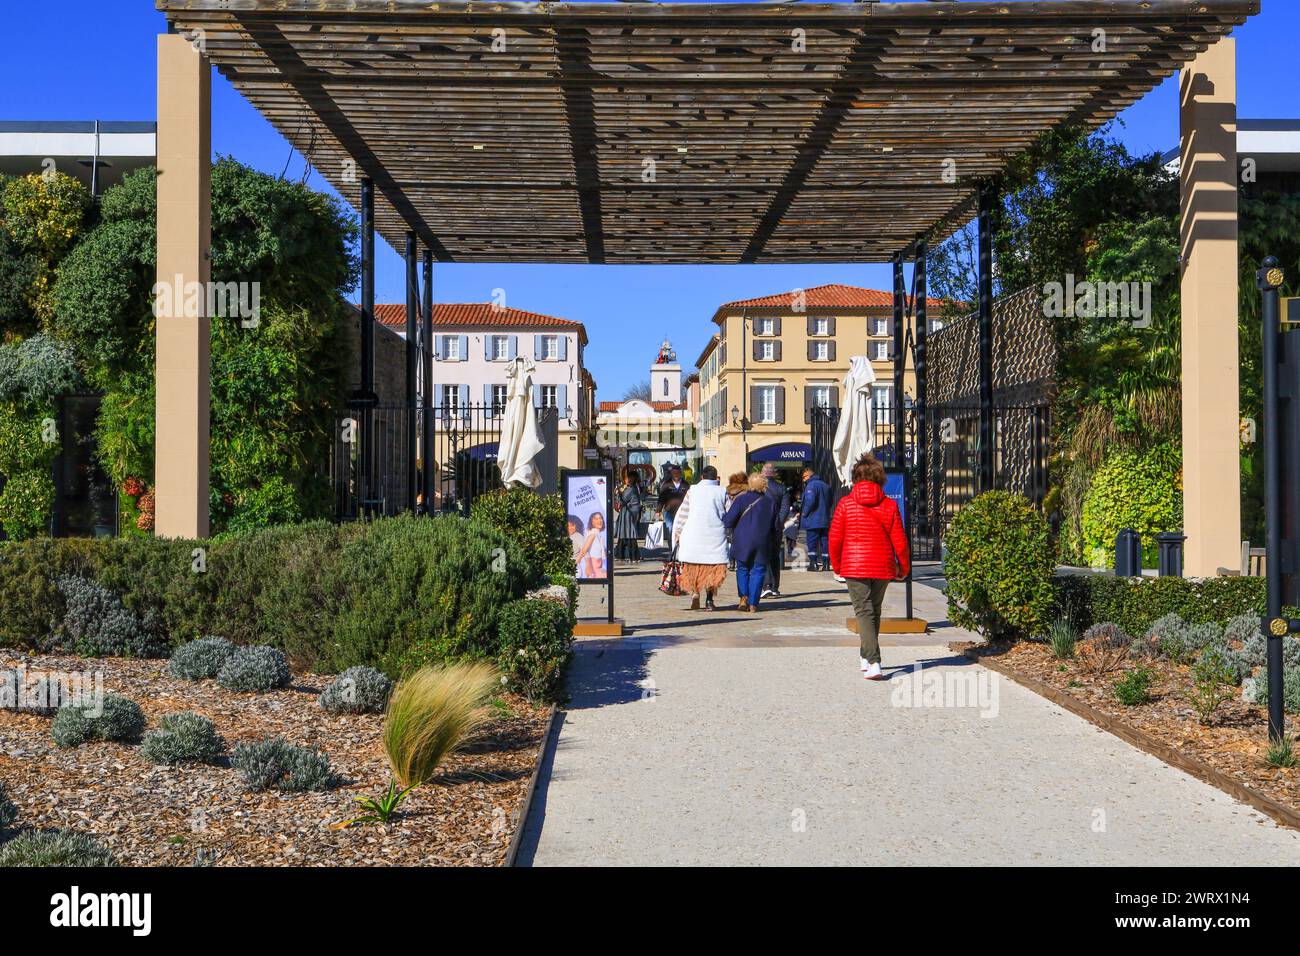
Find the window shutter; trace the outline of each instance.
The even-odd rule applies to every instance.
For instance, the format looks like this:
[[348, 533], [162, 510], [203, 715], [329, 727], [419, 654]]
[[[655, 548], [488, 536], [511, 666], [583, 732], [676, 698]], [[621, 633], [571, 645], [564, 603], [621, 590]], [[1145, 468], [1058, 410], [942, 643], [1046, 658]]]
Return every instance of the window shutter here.
[[542, 395], [542, 385], [533, 385], [533, 402], [534, 406], [540, 408], [543, 400]]
[[829, 391], [829, 407], [834, 408], [840, 408], [839, 397], [839, 387], [832, 385]]
[[434, 336], [433, 341], [433, 348], [432, 353], [435, 361], [440, 361], [443, 357], [442, 352], [443, 340], [441, 336]]
[[[815, 334], [815, 318], [811, 314], [807, 316], [806, 323], [806, 334], [810, 337]], [[810, 358], [811, 356], [811, 349], [810, 351]]]
[[811, 424], [812, 420], [812, 413], [813, 391], [811, 387], [805, 385], [804, 392], [804, 402], [805, 424]]
[[781, 335], [782, 325], [782, 320], [780, 316], [773, 318], [773, 335], [778, 337]]
[[728, 417], [730, 413], [730, 407], [727, 400], [727, 388], [724, 386], [719, 393], [720, 401], [720, 406], [719, 411], [720, 417], [720, 421], [729, 421]]
[[755, 338], [752, 343], [753, 354], [752, 356], [755, 361], [759, 361], [761, 353], [760, 348], [761, 341]]
[[461, 335], [459, 338], [459, 361], [468, 361], [468, 349], [469, 335]]
[[560, 335], [558, 338], [558, 358], [562, 361], [567, 361], [567, 346], [568, 340], [567, 335]]
[[513, 361], [518, 355], [518, 335], [510, 335], [508, 339], [508, 358]]
[[775, 389], [775, 423], [779, 425], [785, 423], [785, 392], [786, 390], [784, 386], [777, 386]]
[[779, 362], [782, 360], [782, 343], [779, 339], [774, 342], [774, 346], [773, 351], [774, 361]]
[[832, 339], [828, 345], [828, 360], [834, 362], [836, 359], [836, 342]]
[[832, 316], [828, 318], [828, 335], [833, 336], [836, 334], [836, 318]]
[[459, 402], [461, 417], [468, 420], [470, 416], [469, 407], [470, 403], [469, 392], [469, 384], [458, 386], [459, 392]]
[[484, 335], [483, 339], [485, 354], [485, 360], [492, 361], [494, 357], [493, 352], [493, 343], [496, 336], [488, 335]]
[[440, 414], [443, 406], [444, 394], [443, 387], [437, 386], [432, 389], [432, 406], [436, 414]]
[[567, 385], [557, 385], [556, 402], [560, 417], [564, 415], [565, 410], [568, 406], [567, 397]]
[[741, 417], [747, 417], [752, 421], [756, 420], [759, 407], [759, 390], [758, 386], [750, 386], [749, 403], [749, 407], [746, 414]]
[[483, 385], [484, 395], [485, 417], [492, 417], [494, 413], [492, 409], [493, 399], [493, 386], [491, 383]]
[[534, 351], [534, 360], [539, 361], [543, 359], [544, 337], [540, 335], [533, 335]]
[[720, 353], [720, 365], [725, 367], [726, 363], [726, 346], [725, 342], [720, 345], [719, 349]]
[[[807, 357], [808, 361], [814, 361], [816, 342], [810, 339], [807, 343]], [[810, 325], [812, 320], [809, 319]]]

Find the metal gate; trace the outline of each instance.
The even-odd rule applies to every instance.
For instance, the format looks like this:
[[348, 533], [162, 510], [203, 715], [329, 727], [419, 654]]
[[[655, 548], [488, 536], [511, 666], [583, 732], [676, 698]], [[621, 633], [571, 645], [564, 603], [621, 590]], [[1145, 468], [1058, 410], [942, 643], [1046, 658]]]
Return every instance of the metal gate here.
[[[350, 410], [336, 416], [330, 471], [337, 520], [396, 515], [410, 510], [410, 475], [415, 474], [415, 491], [421, 491], [426, 458], [421, 439], [425, 410], [404, 405], [380, 405], [368, 410]], [[432, 433], [429, 462], [434, 471], [434, 501], [428, 504], [432, 512], [468, 514], [476, 496], [503, 487], [497, 462], [502, 422], [501, 407], [480, 404], [454, 408], [437, 407], [431, 411]], [[555, 493], [558, 489], [558, 410], [550, 406], [535, 409], [545, 448], [536, 462], [543, 479], [538, 493]], [[408, 446], [408, 420], [414, 414], [416, 446]], [[363, 453], [370, 461], [368, 476], [361, 466]]]

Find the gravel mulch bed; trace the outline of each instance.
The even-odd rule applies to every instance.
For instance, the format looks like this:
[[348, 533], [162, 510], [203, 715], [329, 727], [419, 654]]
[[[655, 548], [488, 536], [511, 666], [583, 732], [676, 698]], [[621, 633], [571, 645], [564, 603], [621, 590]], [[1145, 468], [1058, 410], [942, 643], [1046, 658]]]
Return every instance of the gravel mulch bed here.
[[[1186, 696], [1192, 686], [1189, 667], [1156, 659], [1132, 660], [1120, 669], [1104, 675], [1092, 675], [1076, 660], [1058, 661], [1044, 643], [1023, 642], [1008, 646], [976, 646], [973, 651], [980, 656], [993, 656], [1001, 666], [1044, 682], [1116, 720], [1145, 733], [1284, 805], [1300, 811], [1300, 768], [1275, 768], [1267, 766], [1267, 708], [1242, 701], [1239, 692], [1216, 711], [1209, 726], [1202, 724]], [[1157, 675], [1151, 687], [1151, 702], [1130, 707], [1122, 704], [1114, 697], [1114, 683], [1139, 662]], [[1288, 721], [1293, 730], [1295, 718], [1288, 715]]]
[[[154, 766], [141, 756], [138, 744], [92, 743], [62, 751], [50, 739], [50, 719], [0, 709], [0, 780], [19, 809], [19, 827], [64, 827], [91, 834], [109, 847], [121, 865], [377, 866], [384, 865], [502, 865], [513, 834], [513, 820], [522, 803], [547, 726], [548, 709], [506, 694], [495, 705], [491, 724], [462, 751], [449, 757], [439, 777], [409, 794], [393, 824], [333, 827], [361, 813], [353, 797], [381, 795], [390, 778], [380, 741], [383, 715], [332, 715], [320, 708], [317, 697], [332, 677], [297, 673], [290, 687], [262, 694], [234, 694], [210, 680], [191, 682], [170, 678], [165, 661], [99, 660], [0, 653], [0, 670], [23, 665], [29, 671], [103, 671], [105, 690], [132, 698], [145, 712], [151, 730], [168, 711], [193, 710], [211, 719], [228, 746], [221, 766]], [[227, 759], [236, 744], [268, 736], [323, 750], [343, 782], [331, 791], [296, 794], [248, 792]]]

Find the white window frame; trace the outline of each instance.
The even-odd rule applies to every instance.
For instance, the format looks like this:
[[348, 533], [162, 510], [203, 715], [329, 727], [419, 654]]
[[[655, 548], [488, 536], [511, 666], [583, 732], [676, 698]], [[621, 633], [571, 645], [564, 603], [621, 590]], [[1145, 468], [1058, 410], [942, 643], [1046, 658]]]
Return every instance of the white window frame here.
[[442, 385], [442, 410], [445, 415], [452, 415], [457, 414], [460, 410], [460, 385]]
[[554, 385], [541, 385], [541, 408], [558, 408], [558, 386]]
[[543, 360], [558, 360], [559, 354], [559, 339], [557, 335], [542, 335], [542, 347], [541, 351]]
[[873, 334], [877, 336], [883, 336], [889, 334], [887, 324], [890, 320], [883, 318], [877, 318], [872, 320], [873, 324]]
[[813, 396], [811, 406], [817, 408], [829, 408], [832, 385], [828, 383], [824, 384], [818, 383], [810, 383], [807, 387]]
[[755, 424], [776, 424], [776, 390], [778, 386], [774, 384], [756, 384], [757, 393], [756, 397]]
[[758, 343], [759, 347], [759, 361], [775, 361], [775, 341], [763, 341]]
[[490, 335], [492, 361], [501, 361], [509, 359], [509, 337], [505, 335]]
[[460, 353], [460, 336], [456, 335], [443, 335], [441, 338], [441, 351], [443, 359], [449, 361], [460, 361], [464, 358]]
[[755, 336], [773, 336], [775, 333], [775, 319], [771, 317], [761, 317], [755, 320]]
[[508, 386], [504, 384], [492, 384], [492, 404], [491, 413], [493, 417], [499, 417], [504, 414], [508, 393]]
[[818, 336], [827, 336], [830, 334], [829, 329], [829, 317], [814, 317], [813, 324], [813, 335]]
[[878, 341], [873, 343], [873, 361], [888, 361], [890, 357], [889, 354], [890, 343], [886, 341]]
[[829, 361], [830, 344], [828, 340], [825, 341], [814, 341], [814, 353], [813, 357], [815, 361]]
[[876, 424], [892, 424], [892, 386], [883, 386], [877, 385], [872, 387], [873, 409]]

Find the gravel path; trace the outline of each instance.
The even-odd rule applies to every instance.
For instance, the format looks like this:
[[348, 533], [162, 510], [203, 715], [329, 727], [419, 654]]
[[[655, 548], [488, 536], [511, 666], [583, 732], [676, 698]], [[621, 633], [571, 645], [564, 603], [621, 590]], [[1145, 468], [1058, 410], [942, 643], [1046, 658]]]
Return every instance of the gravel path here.
[[[536, 796], [520, 859], [538, 865], [607, 864], [908, 864], [1239, 865], [1300, 863], [1300, 834], [1277, 826], [1251, 809], [977, 665], [956, 657], [935, 643], [962, 639], [963, 633], [944, 626], [923, 644], [885, 647], [885, 666], [902, 665], [885, 684], [867, 684], [856, 672], [856, 653], [833, 635], [846, 610], [825, 577], [787, 575], [786, 593], [800, 609], [748, 618], [722, 613], [708, 627], [677, 612], [675, 602], [655, 604], [643, 575], [623, 581], [622, 611], [634, 625], [657, 608], [662, 624], [639, 626], [629, 639], [581, 644], [571, 675], [572, 700]], [[982, 706], [957, 706], [959, 689]], [[927, 665], [920, 679], [906, 667], [918, 661]], [[927, 608], [937, 607], [936, 592], [921, 595]]]

